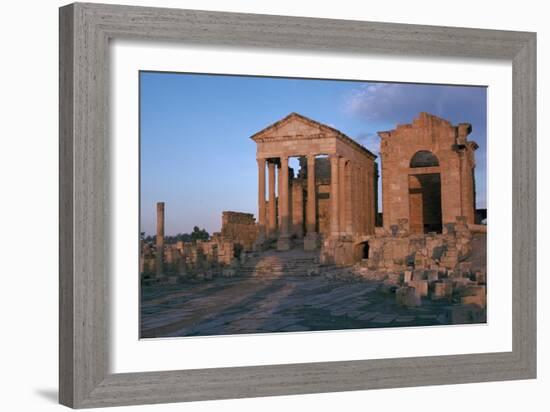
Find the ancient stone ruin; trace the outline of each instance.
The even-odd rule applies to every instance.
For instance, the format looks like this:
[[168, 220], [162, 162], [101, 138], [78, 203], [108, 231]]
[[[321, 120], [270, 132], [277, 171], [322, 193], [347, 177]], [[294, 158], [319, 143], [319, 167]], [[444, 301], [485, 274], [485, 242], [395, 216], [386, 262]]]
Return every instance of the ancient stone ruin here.
[[251, 252], [257, 236], [257, 227], [253, 214], [228, 211], [222, 212], [222, 226], [220, 232], [213, 233], [209, 240], [198, 240], [194, 242], [186, 242], [180, 241], [170, 244], [165, 244], [164, 231], [164, 203], [160, 201], [157, 205], [157, 234], [155, 240], [155, 247], [142, 241], [140, 261], [140, 271], [148, 281], [156, 281], [166, 279], [174, 284], [181, 277], [194, 277], [210, 279], [217, 275], [232, 276], [235, 272], [229, 269], [246, 256], [245, 252]]
[[232, 241], [239, 250], [250, 251], [252, 250], [258, 235], [258, 229], [253, 214], [228, 211], [224, 211], [222, 214], [222, 226], [220, 234], [220, 237], [228, 241]]
[[[396, 299], [405, 306], [418, 306], [422, 298], [459, 300], [463, 303], [485, 307], [486, 264], [473, 268], [467, 264], [472, 255], [474, 236], [485, 236], [486, 226], [476, 224], [474, 171], [476, 143], [467, 139], [472, 127], [465, 122], [455, 126], [445, 120], [423, 112], [410, 124], [398, 125], [394, 130], [378, 132], [381, 140], [382, 214], [378, 226], [378, 168], [375, 154], [338, 130], [296, 113], [291, 114], [251, 136], [257, 147], [258, 183], [258, 221], [252, 214], [229, 211], [223, 212], [221, 230], [208, 240], [167, 244], [164, 240], [164, 203], [157, 203], [157, 232], [155, 244], [141, 244], [141, 271], [147, 281], [167, 280], [173, 283], [182, 278], [209, 279], [218, 276], [231, 276], [275, 272], [275, 267], [265, 267], [250, 259], [268, 256], [263, 262], [276, 261], [282, 270], [309, 275], [344, 273], [384, 281], [395, 293]], [[291, 158], [297, 159], [298, 171], [288, 165]], [[288, 254], [283, 253], [299, 250], [308, 255]]]
[[471, 125], [464, 123], [454, 127], [447, 121], [425, 113], [421, 113], [411, 124], [399, 125], [392, 131], [378, 132], [381, 138], [383, 222], [386, 231], [406, 218], [409, 231], [413, 233], [441, 232], [443, 224], [454, 223], [459, 216], [464, 217], [468, 224], [475, 224], [475, 189], [474, 172], [475, 164], [474, 153], [478, 147], [475, 142], [466, 140], [471, 131]]
[[[303, 243], [304, 250], [316, 250], [321, 245], [332, 250], [323, 254], [340, 261], [333, 245], [336, 239], [355, 239], [374, 234], [377, 196], [377, 167], [375, 161], [376, 156], [340, 131], [293, 112], [283, 119], [250, 137], [256, 142], [259, 180], [258, 191], [259, 227], [258, 248], [262, 248], [275, 239], [277, 250], [289, 250], [293, 243]], [[297, 157], [302, 167], [296, 176], [288, 165], [290, 157]], [[265, 173], [266, 163], [268, 171], [268, 198], [265, 192]], [[278, 181], [276, 194], [275, 185]]]

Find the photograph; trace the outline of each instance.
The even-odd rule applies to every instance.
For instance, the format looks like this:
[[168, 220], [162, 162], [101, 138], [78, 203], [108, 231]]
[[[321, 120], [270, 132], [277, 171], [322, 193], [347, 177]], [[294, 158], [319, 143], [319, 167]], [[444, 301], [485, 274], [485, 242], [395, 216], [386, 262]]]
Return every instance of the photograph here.
[[550, 113], [550, 92], [550, 26], [543, 2], [464, 1], [447, 6], [434, 0], [374, 2], [343, 0], [337, 2], [185, 0], [65, 1], [3, 2], [2, 129], [2, 288], [2, 411], [58, 412], [64, 410], [167, 412], [319, 412], [380, 410], [384, 412], [539, 411], [549, 409], [550, 357], [544, 353], [550, 342], [550, 314], [545, 294], [546, 249], [550, 248], [550, 187], [545, 178], [550, 175], [550, 124], [542, 114]]
[[374, 328], [430, 327], [487, 323], [487, 87], [480, 85], [419, 84], [363, 80], [321, 79], [149, 71], [139, 71], [139, 80], [140, 222], [135, 244], [139, 246], [139, 339], [153, 338], [326, 331]]

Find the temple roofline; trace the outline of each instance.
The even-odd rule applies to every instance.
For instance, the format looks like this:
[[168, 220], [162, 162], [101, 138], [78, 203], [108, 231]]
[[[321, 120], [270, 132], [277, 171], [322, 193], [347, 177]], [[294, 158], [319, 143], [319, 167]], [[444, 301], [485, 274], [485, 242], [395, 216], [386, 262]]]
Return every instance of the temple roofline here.
[[293, 112], [249, 137], [256, 142], [260, 142], [260, 137], [269, 131], [277, 128], [293, 118], [298, 119], [315, 126], [329, 131], [336, 134], [338, 138], [354, 147], [373, 159], [378, 157], [365, 147], [353, 139], [343, 133], [337, 129], [317, 121], [295, 112]]

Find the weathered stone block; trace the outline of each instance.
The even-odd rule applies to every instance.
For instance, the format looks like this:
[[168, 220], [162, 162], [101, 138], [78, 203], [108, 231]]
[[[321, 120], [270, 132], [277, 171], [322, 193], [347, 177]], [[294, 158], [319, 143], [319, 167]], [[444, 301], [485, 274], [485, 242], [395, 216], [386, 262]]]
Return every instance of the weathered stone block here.
[[416, 291], [416, 292], [420, 297], [424, 297], [428, 295], [428, 281], [426, 280], [414, 280], [410, 282], [409, 281], [408, 286], [412, 286]]
[[450, 270], [447, 272], [447, 276], [452, 279], [457, 279], [462, 278], [462, 274], [460, 271], [454, 270]]
[[487, 307], [486, 306], [486, 286], [482, 285], [468, 285], [463, 288], [461, 292], [462, 297], [460, 301], [464, 304], [473, 304], [483, 308]]
[[399, 305], [408, 307], [412, 307], [421, 306], [421, 300], [420, 296], [416, 293], [416, 289], [413, 287], [406, 286], [396, 289], [396, 301]]
[[460, 262], [459, 265], [459, 269], [463, 272], [471, 272], [471, 262]]
[[433, 282], [438, 280], [439, 278], [439, 274], [438, 270], [429, 270], [427, 273], [427, 279], [429, 282]]
[[412, 280], [423, 280], [427, 279], [427, 273], [425, 270], [421, 269], [415, 269], [413, 272], [412, 276]]
[[453, 289], [453, 284], [450, 282], [435, 282], [433, 285], [433, 290], [431, 296], [432, 300], [444, 299], [447, 298], [447, 299], [452, 297]]
[[277, 241], [277, 250], [280, 251], [286, 251], [291, 249], [291, 239], [288, 237], [279, 237], [279, 239]]
[[475, 281], [479, 284], [486, 284], [487, 282], [487, 275], [485, 271], [476, 271], [474, 275], [474, 277]]

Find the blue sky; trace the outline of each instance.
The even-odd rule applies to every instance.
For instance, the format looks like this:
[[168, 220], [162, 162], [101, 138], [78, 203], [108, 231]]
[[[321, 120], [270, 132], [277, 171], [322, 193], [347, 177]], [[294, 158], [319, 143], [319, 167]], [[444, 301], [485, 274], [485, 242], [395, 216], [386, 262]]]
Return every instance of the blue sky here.
[[156, 201], [166, 202], [166, 234], [171, 235], [190, 231], [196, 225], [210, 232], [219, 231], [221, 226], [221, 211], [228, 210], [257, 213], [257, 169], [255, 143], [248, 137], [292, 112], [296, 112], [336, 128], [365, 146], [375, 154], [379, 155], [379, 140], [376, 131], [393, 129], [397, 123], [409, 123], [422, 111], [442, 117], [454, 123], [469, 122], [473, 128], [470, 138], [480, 145], [476, 153], [476, 182], [478, 207], [486, 207], [486, 88], [480, 87], [428, 85], [393, 83], [298, 79], [147, 72], [140, 72], [140, 100], [141, 230], [149, 234], [155, 234]]

